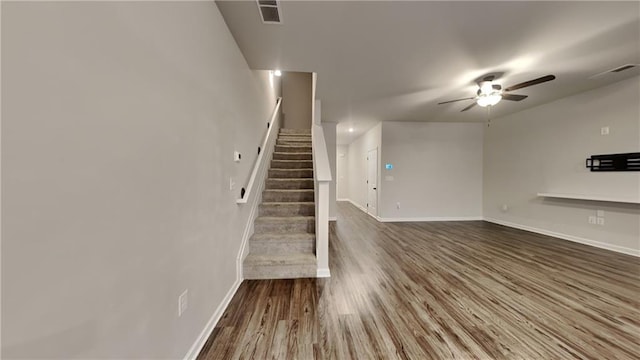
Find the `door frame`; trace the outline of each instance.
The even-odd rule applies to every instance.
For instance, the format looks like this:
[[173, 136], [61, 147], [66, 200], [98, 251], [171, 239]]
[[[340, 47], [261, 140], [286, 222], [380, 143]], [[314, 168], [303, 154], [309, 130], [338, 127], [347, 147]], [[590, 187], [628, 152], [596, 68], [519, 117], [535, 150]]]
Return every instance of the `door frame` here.
[[[366, 212], [374, 217], [378, 217], [379, 209], [379, 189], [380, 187], [379, 170], [378, 166], [379, 162], [379, 156], [378, 147], [367, 150], [366, 163], [366, 206]], [[375, 200], [376, 202], [375, 213], [370, 211], [369, 202], [369, 177], [370, 173], [369, 164], [369, 154], [375, 150], [376, 158], [376, 163], [374, 164], [375, 168], [375, 181], [376, 186], [375, 193]]]

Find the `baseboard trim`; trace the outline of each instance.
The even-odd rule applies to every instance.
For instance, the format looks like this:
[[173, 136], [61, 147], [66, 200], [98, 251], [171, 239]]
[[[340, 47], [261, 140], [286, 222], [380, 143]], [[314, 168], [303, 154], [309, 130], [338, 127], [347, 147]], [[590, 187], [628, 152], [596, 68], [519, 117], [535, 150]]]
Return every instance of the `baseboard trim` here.
[[480, 221], [485, 219], [481, 216], [472, 216], [468, 217], [426, 217], [404, 218], [377, 218], [382, 222], [429, 222], [452, 221]]
[[358, 208], [359, 209], [366, 213], [368, 213], [366, 208], [358, 204], [352, 200], [350, 199], [346, 199], [343, 201], [347, 201]]
[[340, 201], [345, 202], [351, 201], [349, 199], [345, 198], [341, 199], [337, 199], [336, 201]]
[[549, 236], [582, 244], [608, 250], [633, 256], [640, 257], [640, 250], [605, 243], [585, 238], [538, 228], [506, 221], [495, 219], [496, 218], [485, 217], [484, 220], [485, 221], [509, 227], [531, 232]]
[[330, 272], [329, 268], [319, 269], [321, 268], [317, 269], [317, 273], [316, 277], [319, 278], [329, 278], [330, 276]]
[[234, 283], [207, 323], [197, 339], [183, 359], [186, 360], [195, 360], [199, 354], [229, 304], [242, 282], [242, 278], [238, 278]]

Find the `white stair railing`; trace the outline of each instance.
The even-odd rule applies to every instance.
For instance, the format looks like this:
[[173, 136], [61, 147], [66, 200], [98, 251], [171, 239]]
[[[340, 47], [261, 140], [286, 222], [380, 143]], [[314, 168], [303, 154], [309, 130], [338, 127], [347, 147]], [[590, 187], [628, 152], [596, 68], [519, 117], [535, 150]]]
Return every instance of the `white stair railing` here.
[[324, 136], [323, 129], [320, 125], [312, 124], [312, 143], [315, 197], [315, 211], [316, 227], [315, 225], [316, 239], [317, 277], [330, 277], [329, 264], [329, 184], [332, 180], [326, 143]]

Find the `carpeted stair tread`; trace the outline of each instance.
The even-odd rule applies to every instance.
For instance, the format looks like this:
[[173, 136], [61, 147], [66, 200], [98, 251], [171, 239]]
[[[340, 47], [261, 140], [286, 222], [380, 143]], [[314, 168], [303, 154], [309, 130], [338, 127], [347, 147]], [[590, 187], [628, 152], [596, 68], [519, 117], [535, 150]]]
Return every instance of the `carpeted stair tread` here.
[[279, 265], [302, 265], [311, 264], [316, 265], [316, 258], [314, 254], [310, 253], [301, 253], [297, 254], [287, 254], [283, 255], [273, 254], [249, 254], [245, 259], [245, 265], [258, 265], [262, 266]]

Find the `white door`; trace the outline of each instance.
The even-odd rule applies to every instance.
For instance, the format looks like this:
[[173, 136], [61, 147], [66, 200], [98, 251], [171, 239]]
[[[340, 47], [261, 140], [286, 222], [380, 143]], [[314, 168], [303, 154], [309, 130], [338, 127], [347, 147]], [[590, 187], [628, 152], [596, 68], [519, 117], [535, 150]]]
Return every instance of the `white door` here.
[[377, 216], [377, 198], [378, 200], [377, 191], [377, 148], [369, 151], [368, 150], [367, 161], [367, 209], [368, 213]]

